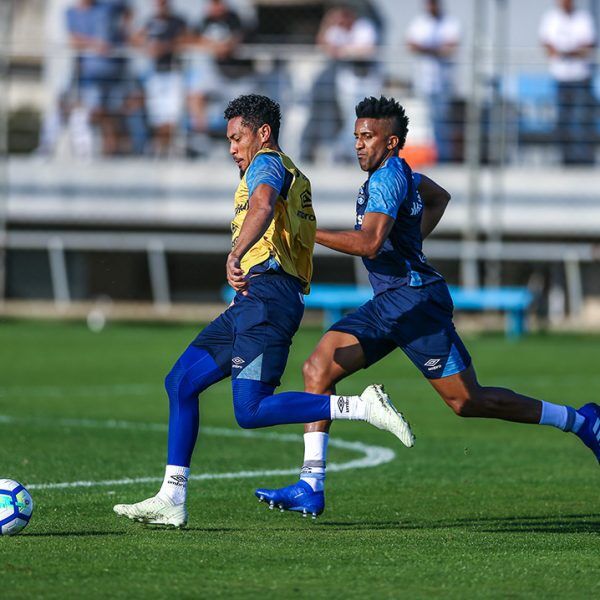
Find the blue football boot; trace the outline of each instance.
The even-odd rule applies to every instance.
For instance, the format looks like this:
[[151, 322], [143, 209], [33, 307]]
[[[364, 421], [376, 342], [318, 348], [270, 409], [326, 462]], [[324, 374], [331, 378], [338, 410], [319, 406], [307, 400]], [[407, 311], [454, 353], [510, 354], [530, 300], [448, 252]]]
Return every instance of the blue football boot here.
[[590, 448], [595, 455], [600, 464], [600, 406], [594, 403], [587, 403], [576, 411], [586, 419], [576, 434], [583, 442], [586, 446]]
[[302, 517], [306, 517], [310, 514], [314, 520], [323, 512], [325, 504], [323, 491], [315, 492], [308, 483], [300, 479], [297, 483], [278, 489], [272, 489], [260, 488], [254, 491], [260, 502], [267, 502], [272, 511], [276, 506], [282, 512], [288, 510], [302, 513]]

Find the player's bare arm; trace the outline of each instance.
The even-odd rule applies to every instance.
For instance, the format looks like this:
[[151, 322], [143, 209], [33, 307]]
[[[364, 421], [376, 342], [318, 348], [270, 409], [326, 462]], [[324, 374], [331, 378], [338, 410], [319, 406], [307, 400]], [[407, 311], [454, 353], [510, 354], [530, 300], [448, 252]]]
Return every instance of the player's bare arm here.
[[248, 285], [244, 278], [245, 274], [240, 267], [240, 262], [248, 250], [254, 246], [267, 230], [273, 218], [275, 204], [277, 197], [277, 191], [267, 184], [259, 184], [249, 200], [248, 210], [235, 245], [227, 258], [226, 264], [227, 278], [229, 284], [236, 292], [244, 290]]
[[382, 213], [373, 212], [365, 214], [360, 230], [354, 230], [334, 231], [322, 229], [318, 229], [316, 235], [316, 242], [331, 249], [347, 254], [371, 258], [376, 256], [380, 248], [392, 229], [395, 220], [391, 217]]
[[421, 223], [421, 234], [423, 239], [427, 238], [432, 232], [438, 224], [444, 214], [451, 197], [451, 195], [446, 190], [431, 179], [422, 174], [418, 190], [422, 200], [424, 208]]

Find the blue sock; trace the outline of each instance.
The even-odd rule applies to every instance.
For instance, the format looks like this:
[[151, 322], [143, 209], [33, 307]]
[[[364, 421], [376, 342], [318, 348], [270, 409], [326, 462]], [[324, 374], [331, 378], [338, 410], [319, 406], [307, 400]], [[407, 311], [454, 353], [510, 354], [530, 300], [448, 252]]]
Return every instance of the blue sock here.
[[225, 377], [223, 373], [209, 353], [204, 349], [190, 345], [177, 361], [165, 379], [165, 386], [169, 399], [170, 412], [169, 417], [168, 450], [167, 464], [185, 467], [189, 467], [199, 428], [199, 403], [198, 396], [203, 390]]
[[302, 423], [330, 419], [330, 396], [303, 392], [285, 392], [273, 395], [276, 386], [267, 384], [254, 380], [237, 378], [232, 381], [233, 399], [235, 415], [239, 425], [244, 428], [257, 428], [283, 424]]

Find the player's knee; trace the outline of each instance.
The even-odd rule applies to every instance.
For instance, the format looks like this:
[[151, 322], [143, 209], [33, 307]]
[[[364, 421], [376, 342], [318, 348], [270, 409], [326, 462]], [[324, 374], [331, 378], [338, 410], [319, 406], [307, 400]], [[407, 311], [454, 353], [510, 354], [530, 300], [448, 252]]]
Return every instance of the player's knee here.
[[322, 360], [314, 356], [310, 356], [304, 363], [302, 369], [305, 387], [305, 388], [310, 389], [323, 383], [327, 376], [327, 370], [326, 366]]
[[179, 363], [175, 363], [175, 364], [166, 376], [164, 382], [164, 386], [168, 396], [171, 401], [175, 400], [179, 395], [179, 390], [183, 374], [182, 370]]
[[237, 422], [240, 427], [244, 429], [253, 429], [257, 427], [255, 416], [247, 408], [234, 405], [234, 414]]
[[259, 408], [261, 401], [273, 393], [274, 386], [257, 381], [237, 378], [233, 380], [232, 385], [234, 414], [237, 422], [240, 427], [246, 429], [251, 429], [263, 426], [259, 420]]
[[461, 390], [455, 393], [443, 394], [444, 402], [453, 410], [455, 414], [461, 417], [479, 417], [484, 415], [486, 407], [487, 401], [485, 394], [481, 393], [481, 388], [476, 388], [472, 390]]
[[471, 395], [467, 393], [460, 393], [458, 394], [449, 394], [443, 396], [444, 400], [457, 416], [464, 417], [472, 417], [477, 416], [476, 403]]

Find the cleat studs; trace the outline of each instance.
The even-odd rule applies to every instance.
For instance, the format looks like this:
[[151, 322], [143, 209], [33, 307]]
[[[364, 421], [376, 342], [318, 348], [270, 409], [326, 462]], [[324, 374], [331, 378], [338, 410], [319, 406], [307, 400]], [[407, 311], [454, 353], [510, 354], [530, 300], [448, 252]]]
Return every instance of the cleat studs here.
[[307, 514], [307, 510], [305, 509], [303, 509], [302, 516], [304, 518], [306, 518], [308, 513]]
[[261, 503], [265, 501], [265, 500], [264, 496], [260, 495], [258, 498], [259, 503]]
[[312, 520], [316, 520], [317, 519], [317, 515], [316, 513], [312, 513]]
[[274, 502], [272, 499], [269, 504], [269, 509], [272, 510], [273, 510], [275, 505], [274, 506]]

